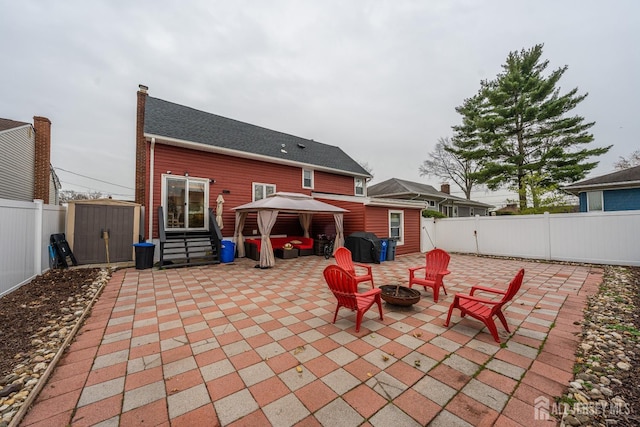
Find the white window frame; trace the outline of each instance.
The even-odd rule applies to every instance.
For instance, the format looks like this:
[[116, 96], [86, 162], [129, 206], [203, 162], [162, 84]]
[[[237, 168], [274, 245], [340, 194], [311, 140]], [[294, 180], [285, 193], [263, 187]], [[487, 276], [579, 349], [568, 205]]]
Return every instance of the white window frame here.
[[[365, 189], [365, 179], [363, 178], [358, 177], [354, 177], [354, 194], [355, 196], [364, 197], [366, 192]], [[357, 193], [359, 189], [361, 189], [361, 193]], [[361, 183], [361, 185], [360, 186], [357, 184]]]
[[[313, 189], [314, 187], [314, 171], [310, 169], [302, 169], [302, 188], [309, 189]], [[309, 174], [310, 185], [305, 185], [305, 173]]]
[[[183, 181], [185, 182], [185, 188], [188, 190], [189, 186], [189, 182], [201, 182], [204, 186], [204, 199], [203, 203], [204, 207], [204, 227], [173, 228], [170, 230], [209, 230], [209, 224], [208, 210], [209, 202], [209, 178], [202, 178], [182, 176], [169, 174], [161, 174], [161, 200], [163, 208], [164, 224], [165, 229], [168, 229], [168, 202], [167, 198], [168, 196], [167, 181], [171, 179]], [[189, 192], [187, 191], [185, 201], [188, 205], [189, 202], [188, 197]], [[188, 212], [184, 212], [185, 219], [187, 216]]]
[[256, 188], [257, 186], [261, 186], [263, 191], [263, 196], [262, 198], [268, 197], [267, 190], [268, 187], [272, 187], [272, 192], [268, 194], [272, 194], [276, 192], [276, 185], [274, 184], [263, 183], [257, 182], [253, 182], [252, 185], [252, 201], [256, 201], [261, 199], [256, 199]]
[[458, 207], [455, 205], [447, 205], [443, 206], [444, 210], [444, 214], [448, 216], [446, 217], [453, 218], [458, 217]]
[[[604, 210], [604, 204], [603, 191], [599, 190], [601, 191], [587, 191], [586, 194], [586, 211], [589, 212], [603, 212]], [[592, 210], [590, 207], [590, 199], [593, 197], [598, 197], [600, 200], [600, 209]]]
[[392, 215], [396, 215], [396, 214], [400, 216], [399, 234], [398, 239], [396, 245], [404, 245], [404, 211], [400, 210], [388, 210], [388, 220], [389, 234], [388, 232], [389, 238], [394, 237], [392, 233], [391, 221]]
[[471, 208], [470, 206], [469, 211], [471, 217], [475, 216], [474, 212], [474, 208], [472, 206]]

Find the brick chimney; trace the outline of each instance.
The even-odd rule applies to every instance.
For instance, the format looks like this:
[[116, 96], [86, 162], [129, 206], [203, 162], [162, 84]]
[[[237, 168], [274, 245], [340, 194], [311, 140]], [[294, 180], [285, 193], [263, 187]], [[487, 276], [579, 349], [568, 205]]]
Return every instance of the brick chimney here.
[[146, 154], [147, 146], [144, 136], [144, 121], [145, 109], [148, 87], [141, 84], [140, 83], [137, 95], [136, 137], [136, 161], [135, 184], [135, 202], [140, 204], [146, 207], [146, 193], [145, 189], [147, 156]]
[[45, 203], [49, 203], [50, 175], [50, 156], [51, 134], [51, 123], [49, 119], [44, 117], [34, 116], [35, 142], [34, 182], [34, 199], [42, 199]]
[[441, 192], [446, 194], [450, 194], [450, 184], [446, 183], [442, 183], [444, 184], [441, 184]]

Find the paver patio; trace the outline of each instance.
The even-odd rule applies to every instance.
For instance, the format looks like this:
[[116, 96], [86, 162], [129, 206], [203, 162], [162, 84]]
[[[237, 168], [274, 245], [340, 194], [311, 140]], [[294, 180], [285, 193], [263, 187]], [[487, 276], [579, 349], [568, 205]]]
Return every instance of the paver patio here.
[[[585, 297], [595, 293], [602, 278], [602, 268], [489, 258], [453, 254], [445, 283], [448, 293], [435, 305], [430, 291], [422, 291], [422, 301], [408, 309], [384, 304], [384, 320], [380, 322], [375, 309], [365, 314], [360, 332], [355, 334], [355, 314], [342, 308], [335, 325], [331, 323], [336, 301], [322, 278], [323, 268], [334, 261], [314, 256], [278, 261], [274, 269], [254, 269], [255, 260], [237, 259], [235, 263], [195, 268], [141, 271], [130, 268], [115, 272], [82, 328], [20, 426], [246, 426], [269, 425], [384, 426], [555, 425], [553, 417], [545, 422], [545, 404], [562, 393], [571, 377]], [[449, 329], [442, 326], [455, 292], [467, 292], [475, 284], [504, 288], [520, 267], [526, 269], [524, 285], [505, 313], [513, 335], [498, 327], [503, 344], [498, 345], [481, 322], [460, 318], [456, 309]], [[408, 282], [408, 268], [424, 263], [423, 254], [410, 254], [372, 266], [376, 285]]]

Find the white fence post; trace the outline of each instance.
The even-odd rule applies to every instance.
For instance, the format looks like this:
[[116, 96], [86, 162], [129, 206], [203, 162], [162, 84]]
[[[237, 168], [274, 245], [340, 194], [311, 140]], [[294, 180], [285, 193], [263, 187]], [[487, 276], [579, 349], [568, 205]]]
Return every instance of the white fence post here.
[[545, 260], [551, 260], [551, 220], [549, 212], [545, 211], [544, 214], [544, 240], [545, 238], [544, 244], [545, 252], [544, 254]]
[[37, 275], [41, 273], [42, 253], [40, 246], [42, 241], [43, 217], [43, 200], [39, 199], [35, 199], [34, 202], [35, 206], [34, 227], [34, 246], [33, 250], [34, 256], [34, 275]]

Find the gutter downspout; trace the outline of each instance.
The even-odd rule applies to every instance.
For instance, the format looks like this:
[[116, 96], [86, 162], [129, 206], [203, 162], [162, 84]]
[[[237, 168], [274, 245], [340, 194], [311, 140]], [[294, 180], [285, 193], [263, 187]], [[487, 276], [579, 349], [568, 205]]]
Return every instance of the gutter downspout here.
[[150, 175], [149, 186], [150, 190], [149, 199], [149, 205], [148, 214], [149, 218], [148, 225], [148, 237], [147, 241], [152, 242], [153, 218], [153, 214], [154, 208], [153, 209], [154, 180], [154, 155], [155, 141], [155, 137], [151, 137], [150, 154]]

